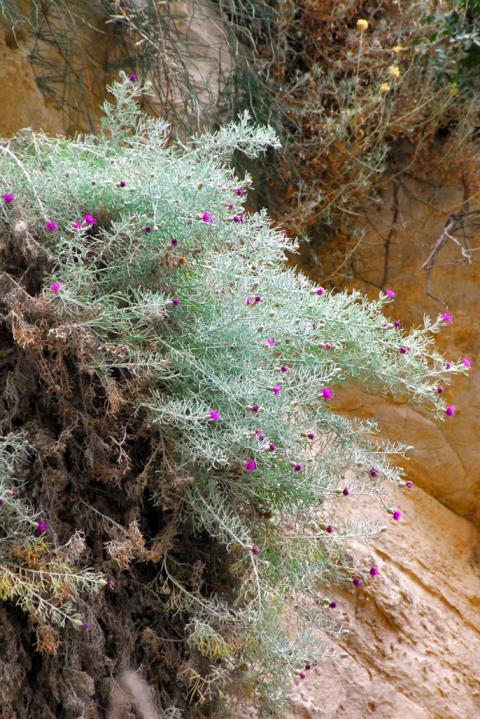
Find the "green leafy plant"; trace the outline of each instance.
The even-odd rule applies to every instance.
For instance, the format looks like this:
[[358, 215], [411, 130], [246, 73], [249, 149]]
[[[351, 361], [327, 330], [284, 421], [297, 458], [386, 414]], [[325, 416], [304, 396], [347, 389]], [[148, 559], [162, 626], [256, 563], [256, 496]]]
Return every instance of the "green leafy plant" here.
[[[244, 680], [267, 714], [286, 696], [285, 671], [294, 674], [307, 662], [333, 655], [325, 639], [343, 632], [327, 609], [314, 612], [308, 598], [329, 598], [336, 584], [350, 585], [356, 572], [347, 551], [349, 536], [371, 537], [385, 528], [368, 520], [330, 532], [327, 525], [332, 501], [348, 492], [375, 494], [385, 503], [383, 479], [403, 486], [402, 471], [388, 459], [406, 448], [380, 443], [374, 422], [353, 421], [334, 412], [336, 388], [351, 379], [372, 390], [404, 396], [443, 417], [446, 407], [436, 385], [466, 368], [461, 361], [446, 369], [444, 357], [435, 351], [433, 334], [450, 321], [447, 314], [407, 333], [387, 321], [382, 311], [395, 295], [389, 290], [372, 303], [357, 292], [329, 292], [286, 265], [285, 252], [296, 252], [296, 245], [271, 223], [265, 211], [246, 215], [243, 205], [251, 182], [248, 176], [238, 180], [230, 164], [233, 152], [241, 151], [253, 157], [278, 144], [272, 129], [254, 128], [247, 119], [199, 137], [187, 145], [170, 146], [167, 125], [142, 114], [135, 99], [142, 90], [125, 76], [110, 89], [114, 99], [106, 105], [102, 132], [98, 137], [52, 138], [26, 130], [0, 146], [1, 221], [8, 254], [19, 242], [38, 270], [13, 278], [4, 319], [17, 344], [32, 353], [55, 378], [49, 386], [71, 413], [76, 398], [65, 392], [66, 368], [78, 365], [80, 374], [92, 378], [89, 392], [82, 379], [82, 416], [93, 411], [95, 397], [109, 418], [102, 443], [114, 442], [116, 460], [109, 481], [121, 482], [139, 449], [126, 432], [142, 436], [142, 471], [129, 481], [140, 486], [149, 475], [148, 511], [156, 513], [160, 529], [143, 539], [136, 527], [129, 527], [129, 540], [106, 547], [124, 570], [136, 557], [157, 567], [152, 585], [171, 617], [181, 617], [186, 634], [187, 659], [178, 670], [192, 701], [213, 701], [222, 685], [242, 668]], [[297, 608], [297, 626], [283, 626], [279, 618], [288, 606]], [[343, 480], [348, 469], [355, 472], [347, 492]]]

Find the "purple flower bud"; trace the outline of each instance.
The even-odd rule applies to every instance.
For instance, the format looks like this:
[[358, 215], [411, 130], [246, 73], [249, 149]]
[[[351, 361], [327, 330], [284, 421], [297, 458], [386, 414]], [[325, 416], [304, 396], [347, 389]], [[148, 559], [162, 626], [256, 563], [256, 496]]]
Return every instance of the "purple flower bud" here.
[[344, 496], [348, 496], [350, 492], [348, 491], [350, 490], [346, 487], [345, 487], [342, 492], [342, 493]]
[[212, 215], [208, 212], [204, 212], [201, 218], [205, 223], [213, 223], [213, 219]]
[[359, 577], [353, 579], [353, 583], [355, 587], [359, 587], [360, 586], [362, 582], [361, 578], [357, 578]]
[[333, 533], [334, 530], [332, 525], [327, 525], [325, 529], [326, 532], [330, 534]]
[[3, 199], [6, 204], [12, 204], [15, 202], [15, 198], [13, 194], [11, 193], [7, 193], [3, 195]]
[[233, 222], [238, 223], [244, 223], [245, 219], [245, 217], [242, 213], [241, 215], [234, 215], [232, 218]]
[[377, 576], [379, 574], [379, 570], [378, 567], [374, 566], [372, 566], [369, 571], [370, 571], [370, 575], [373, 577]]
[[135, 82], [138, 80], [137, 75], [135, 73], [131, 73], [129, 77], [130, 82], [134, 83]]
[[393, 323], [393, 326], [398, 329], [399, 328], [401, 327], [401, 322], [398, 320]]
[[329, 350], [333, 349], [333, 345], [331, 343], [327, 342], [326, 341], [323, 345], [323, 347], [324, 349]]
[[255, 301], [256, 303], [260, 303], [262, 301], [262, 297], [259, 295], [255, 295]]
[[181, 303], [180, 299], [176, 298], [172, 300], [172, 304], [175, 306], [181, 305], [179, 304]]
[[306, 678], [306, 674], [305, 671], [301, 670], [299, 673], [299, 678], [302, 680]]
[[316, 439], [316, 434], [313, 432], [308, 432], [307, 434], [307, 438], [312, 441]]
[[253, 545], [251, 549], [251, 553], [256, 556], [258, 556], [260, 552], [260, 548], [256, 545]]
[[75, 221], [73, 224], [73, 229], [80, 230], [78, 229], [82, 229], [83, 225], [83, 222], [81, 221]]
[[275, 339], [273, 338], [269, 338], [266, 340], [266, 344], [271, 347], [274, 347], [276, 343]]
[[237, 187], [234, 191], [236, 196], [241, 197], [245, 195], [245, 191], [243, 187]]
[[277, 384], [272, 389], [273, 393], [277, 396], [281, 393], [281, 386]]
[[171, 240], [171, 244], [174, 248], [175, 247], [178, 245], [178, 240], [174, 237], [172, 237]]
[[312, 667], [311, 668], [311, 664], [307, 663], [304, 668], [306, 672], [307, 671], [310, 671]]
[[122, 188], [126, 187], [126, 181], [123, 181], [123, 180], [118, 183], [118, 186]]
[[322, 390], [322, 395], [324, 400], [328, 401], [332, 399], [334, 396], [334, 394], [330, 387], [324, 387]]
[[288, 366], [284, 365], [283, 365], [279, 367], [279, 371], [283, 373], [285, 373], [289, 370]]
[[299, 472], [303, 470], [303, 468], [302, 464], [298, 463], [297, 463], [295, 464], [294, 465], [294, 470], [297, 472]]
[[86, 631], [90, 629], [90, 627], [89, 623], [85, 622], [81, 625], [82, 630]]
[[277, 447], [274, 442], [270, 443], [268, 447], [268, 451], [273, 452], [275, 452], [277, 448]]
[[404, 346], [401, 346], [399, 349], [399, 351], [401, 354], [405, 354], [409, 353], [410, 349]]
[[370, 472], [369, 472], [371, 477], [374, 478], [378, 477], [379, 475], [379, 471], [375, 468], [371, 468]]
[[113, 578], [107, 578], [106, 583], [107, 585], [110, 589], [114, 589], [115, 585], [115, 582]]
[[451, 362], [447, 361], [445, 364], [445, 368], [448, 370], [450, 370], [452, 366]]
[[251, 458], [246, 461], [245, 466], [245, 470], [250, 473], [256, 470], [257, 466], [256, 461], [252, 458]]
[[318, 296], [322, 296], [325, 292], [325, 289], [321, 287], [320, 287], [315, 290], [315, 294]]
[[251, 296], [247, 296], [245, 300], [245, 304], [248, 306], [252, 305], [255, 301], [255, 297]]
[[414, 485], [412, 481], [410, 480], [409, 480], [405, 482], [405, 487], [410, 488], [412, 488]]
[[334, 601], [332, 601], [331, 603], [330, 601], [329, 608], [334, 609], [337, 607], [337, 603]]
[[444, 392], [444, 388], [441, 386], [437, 386], [436, 389], [436, 393], [438, 394], [442, 394]]
[[58, 229], [58, 225], [55, 221], [51, 220], [48, 220], [45, 225], [44, 227], [46, 231], [50, 232], [54, 232]]
[[451, 405], [450, 405], [446, 407], [445, 412], [447, 416], [453, 416], [456, 414], [456, 410], [455, 406]]
[[402, 516], [402, 512], [398, 509], [394, 511], [392, 515], [393, 520], [397, 521], [401, 521], [400, 520]]
[[260, 409], [260, 407], [258, 404], [254, 404], [249, 406], [250, 411], [251, 411], [254, 413], [258, 413]]
[[48, 529], [48, 525], [46, 521], [45, 520], [41, 520], [37, 523], [36, 530], [39, 534], [45, 533]]
[[146, 234], [148, 234], [152, 232], [152, 227], [150, 226], [145, 226], [143, 232]]

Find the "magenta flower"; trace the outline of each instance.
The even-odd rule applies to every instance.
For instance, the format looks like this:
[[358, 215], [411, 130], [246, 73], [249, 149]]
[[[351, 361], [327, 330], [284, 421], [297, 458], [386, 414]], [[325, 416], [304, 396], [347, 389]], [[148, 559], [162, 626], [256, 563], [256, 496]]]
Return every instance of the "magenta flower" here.
[[252, 296], [247, 296], [245, 300], [245, 304], [248, 306], [253, 304], [255, 302], [255, 298]]
[[294, 466], [294, 470], [297, 472], [299, 472], [303, 470], [303, 468], [302, 464], [298, 463], [295, 463]]
[[73, 224], [73, 229], [82, 229], [83, 224], [82, 221], [75, 221]]
[[447, 361], [445, 364], [445, 368], [448, 370], [450, 370], [452, 366], [451, 362]]
[[83, 624], [82, 622], [81, 628], [85, 631], [89, 630], [90, 628], [90, 627], [89, 623], [85, 622]]
[[208, 212], [204, 212], [201, 218], [205, 223], [213, 223], [213, 216]]
[[394, 511], [392, 515], [393, 520], [397, 521], [401, 521], [400, 520], [402, 516], [402, 512], [398, 509]]
[[289, 370], [288, 366], [284, 365], [283, 365], [279, 367], [279, 371], [283, 373], [287, 372]]
[[219, 411], [215, 409], [212, 409], [210, 413], [210, 418], [213, 422], [217, 422], [220, 420], [221, 416]]
[[332, 601], [331, 603], [330, 601], [329, 608], [334, 609], [337, 607], [337, 603], [334, 601]]
[[324, 387], [322, 390], [322, 395], [324, 400], [328, 401], [332, 399], [334, 396], [334, 394], [330, 387]]
[[387, 289], [385, 293], [387, 297], [392, 299], [395, 298], [396, 294], [393, 290], [389, 289]]
[[178, 245], [178, 240], [174, 237], [172, 237], [171, 240], [171, 244], [174, 248], [175, 247]]
[[59, 293], [61, 291], [62, 287], [62, 285], [58, 282], [52, 282], [50, 286], [50, 290], [55, 293]]
[[15, 490], [11, 490], [10, 492], [9, 490], [9, 495], [13, 498], [17, 498], [18, 496], [18, 492]]
[[242, 187], [237, 187], [234, 191], [236, 196], [241, 197], [245, 195], [245, 189]]
[[260, 552], [260, 548], [256, 545], [253, 545], [251, 549], [251, 553], [256, 556], [258, 556]]
[[261, 440], [265, 439], [265, 435], [262, 429], [258, 428], [255, 431], [256, 436], [260, 439], [261, 437]]
[[41, 534], [46, 532], [48, 528], [48, 524], [45, 520], [41, 520], [37, 523], [36, 530], [37, 532]]
[[84, 222], [88, 225], [92, 226], [96, 224], [96, 220], [94, 216], [90, 214], [88, 214], [84, 216]]
[[327, 525], [325, 529], [326, 532], [330, 534], [333, 533], [333, 526], [331, 525]]
[[442, 394], [444, 392], [444, 388], [441, 386], [437, 386], [436, 389], [436, 393], [438, 394]]
[[410, 480], [409, 480], [405, 482], [405, 487], [410, 488], [412, 488], [414, 485], [412, 481]]
[[467, 369], [471, 368], [472, 364], [471, 360], [467, 358], [464, 358], [463, 360], [463, 364]]
[[378, 567], [374, 566], [372, 566], [369, 571], [371, 576], [374, 577], [378, 575], [379, 574], [379, 570]]
[[405, 354], [409, 353], [410, 349], [404, 346], [401, 346], [399, 349], [400, 354]]
[[255, 301], [256, 303], [260, 303], [262, 301], [262, 297], [259, 295], [255, 295]]
[[135, 73], [131, 73], [129, 77], [130, 82], [134, 83], [135, 82], [138, 80], [137, 75]]
[[13, 194], [11, 193], [7, 193], [3, 195], [3, 199], [6, 204], [12, 204], [15, 202], [15, 198]]
[[401, 322], [397, 320], [393, 324], [394, 327], [398, 329], [399, 328], [401, 327]]
[[268, 447], [268, 451], [273, 452], [275, 452], [277, 448], [277, 447], [274, 442], [270, 443]]
[[281, 393], [281, 386], [279, 385], [275, 385], [272, 389], [273, 393], [277, 396]]
[[320, 287], [315, 290], [315, 294], [318, 296], [322, 296], [325, 292], [325, 289], [321, 287]]
[[372, 467], [369, 473], [372, 478], [375, 478], [379, 476], [379, 471], [375, 468]]
[[355, 587], [359, 587], [360, 586], [362, 582], [361, 578], [357, 578], [359, 577], [353, 579], [353, 583]]
[[260, 409], [260, 407], [258, 404], [254, 404], [249, 406], [250, 411], [251, 411], [254, 413], [258, 413]]
[[234, 215], [232, 218], [233, 222], [238, 223], [244, 223], [245, 221], [245, 217], [242, 213], [241, 215]]
[[266, 344], [271, 347], [275, 346], [276, 342], [274, 338], [269, 338], [266, 340]]
[[173, 305], [176, 306], [180, 305], [181, 302], [180, 299], [176, 298], [177, 299], [173, 299], [172, 302]]
[[55, 221], [51, 220], [48, 220], [45, 225], [44, 227], [46, 231], [50, 232], [54, 232], [58, 229], [58, 225]]
[[299, 673], [299, 678], [302, 680], [306, 678], [306, 674], [305, 671], [301, 670]]
[[118, 186], [122, 188], [126, 187], [126, 181], [123, 181], [123, 180], [118, 183]]
[[341, 493], [345, 496], [348, 496], [349, 494], [349, 490], [346, 486]]
[[324, 349], [329, 350], [333, 349], [333, 345], [331, 343], [327, 342], [326, 341], [323, 345], [323, 347]]
[[245, 470], [250, 473], [256, 470], [257, 466], [256, 461], [252, 458], [251, 458], [246, 461], [245, 466]]
[[445, 410], [447, 416], [453, 416], [456, 414], [456, 410], [455, 406], [451, 405], [448, 405]]
[[453, 318], [453, 317], [450, 313], [446, 312], [447, 313], [443, 313], [441, 316], [442, 321], [446, 324], [450, 324], [452, 322]]

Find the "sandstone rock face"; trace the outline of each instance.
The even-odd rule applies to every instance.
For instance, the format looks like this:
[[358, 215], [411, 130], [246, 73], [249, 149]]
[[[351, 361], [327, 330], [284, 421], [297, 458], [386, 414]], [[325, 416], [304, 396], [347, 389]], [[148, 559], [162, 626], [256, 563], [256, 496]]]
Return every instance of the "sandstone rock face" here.
[[[353, 415], [377, 419], [385, 436], [415, 446], [405, 467], [416, 486], [410, 492], [392, 493], [395, 504], [404, 511], [403, 519], [369, 547], [353, 546], [357, 564], [365, 570], [374, 563], [380, 568], [380, 574], [360, 589], [336, 597], [339, 615], [351, 631], [342, 648], [350, 655], [346, 660], [320, 665], [295, 687], [290, 719], [457, 719], [480, 716], [479, 658], [480, 546], [477, 526], [480, 515], [480, 422], [479, 418], [480, 266], [477, 259], [468, 264], [453, 240], [449, 240], [437, 256], [429, 291], [446, 303], [454, 321], [436, 337], [447, 358], [470, 358], [473, 366], [468, 376], [457, 378], [444, 396], [457, 407], [457, 415], [437, 424], [422, 411], [390, 398], [380, 398], [351, 387], [337, 394], [336, 408]], [[385, 188], [383, 206], [368, 215], [365, 225], [369, 230], [355, 261], [359, 276], [349, 284], [375, 297], [384, 275], [386, 239], [390, 236], [387, 286], [398, 294], [387, 313], [406, 327], [421, 323], [424, 312], [434, 317], [448, 308], [426, 294], [425, 271], [420, 268], [439, 238], [451, 213], [461, 211], [466, 187], [458, 182], [442, 188], [433, 176], [426, 181], [409, 180], [397, 189], [397, 221], [391, 233], [396, 200], [392, 186]], [[345, 518], [349, 513], [385, 517], [381, 508], [353, 500], [341, 510]], [[480, 246], [476, 229], [466, 223], [471, 247]]]

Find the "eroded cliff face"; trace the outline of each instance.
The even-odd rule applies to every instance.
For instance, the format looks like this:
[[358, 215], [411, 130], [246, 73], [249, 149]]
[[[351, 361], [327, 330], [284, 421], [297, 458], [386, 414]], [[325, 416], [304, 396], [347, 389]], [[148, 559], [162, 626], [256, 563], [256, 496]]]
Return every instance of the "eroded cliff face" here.
[[[342, 661], [322, 663], [297, 684], [293, 697], [293, 708], [287, 719], [460, 719], [480, 716], [479, 665], [480, 637], [480, 539], [477, 527], [480, 517], [480, 423], [479, 419], [480, 267], [474, 251], [469, 263], [455, 240], [449, 238], [436, 257], [429, 293], [445, 301], [445, 305], [426, 294], [426, 272], [420, 268], [442, 235], [452, 213], [475, 210], [475, 202], [465, 203], [465, 182], [454, 181], [445, 186], [434, 175], [420, 181], [414, 179], [384, 188], [382, 205], [364, 218], [367, 234], [354, 260], [358, 276], [347, 283], [374, 297], [388, 265], [387, 287], [398, 293], [387, 314], [407, 326], [421, 323], [424, 313], [434, 317], [448, 308], [454, 319], [436, 338], [447, 359], [469, 358], [473, 363], [469, 374], [445, 389], [445, 396], [457, 409], [457, 414], [440, 424], [421, 411], [403, 403], [349, 388], [337, 394], [336, 408], [349, 414], [377, 419], [386, 437], [414, 445], [404, 466], [415, 488], [391, 493], [392, 503], [402, 509], [403, 517], [400, 523], [388, 522], [390, 531], [368, 546], [353, 545], [356, 566], [366, 569], [376, 563], [381, 573], [362, 587], [336, 596], [338, 615], [351, 632], [341, 647], [350, 656]], [[342, 516], [387, 518], [381, 507], [351, 497], [341, 507]], [[480, 246], [478, 228], [466, 221], [465, 232], [449, 234], [472, 248]], [[388, 260], [385, 264], [385, 249], [388, 244]]]

